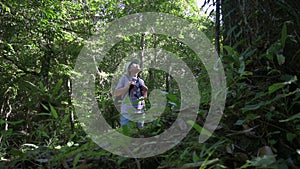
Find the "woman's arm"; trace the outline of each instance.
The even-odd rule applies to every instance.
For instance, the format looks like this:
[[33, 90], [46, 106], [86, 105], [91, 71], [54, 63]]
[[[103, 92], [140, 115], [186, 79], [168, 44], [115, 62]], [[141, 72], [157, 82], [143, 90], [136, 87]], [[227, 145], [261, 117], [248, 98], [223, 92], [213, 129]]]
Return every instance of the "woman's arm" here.
[[128, 91], [130, 84], [128, 84], [128, 85], [122, 88], [118, 89], [115, 90], [114, 95], [115, 96], [119, 96], [123, 94], [127, 91]]
[[127, 93], [131, 85], [135, 85], [135, 82], [132, 81], [128, 83], [129, 84], [121, 88], [115, 90], [114, 95], [114, 96], [118, 96], [123, 95], [126, 91]]

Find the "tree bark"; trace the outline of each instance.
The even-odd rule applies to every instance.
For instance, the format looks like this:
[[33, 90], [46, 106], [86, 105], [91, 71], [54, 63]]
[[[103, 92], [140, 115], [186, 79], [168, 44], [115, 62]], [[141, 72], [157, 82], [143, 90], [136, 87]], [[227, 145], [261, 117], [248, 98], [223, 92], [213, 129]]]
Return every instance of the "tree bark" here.
[[220, 5], [221, 1], [220, 3], [221, 0], [216, 0], [216, 14], [215, 29], [215, 34], [216, 32], [215, 39], [215, 46], [217, 54], [220, 55]]

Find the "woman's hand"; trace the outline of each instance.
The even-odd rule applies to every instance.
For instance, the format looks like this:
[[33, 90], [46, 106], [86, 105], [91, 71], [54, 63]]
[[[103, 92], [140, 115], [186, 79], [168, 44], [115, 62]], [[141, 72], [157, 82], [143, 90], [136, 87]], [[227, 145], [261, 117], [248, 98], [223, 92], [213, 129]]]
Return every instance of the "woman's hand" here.
[[128, 87], [129, 88], [132, 84], [132, 86], [136, 85], [136, 82], [134, 81], [130, 81]]
[[143, 92], [142, 94], [144, 98], [147, 98], [147, 93], [148, 87], [145, 85], [142, 86]]

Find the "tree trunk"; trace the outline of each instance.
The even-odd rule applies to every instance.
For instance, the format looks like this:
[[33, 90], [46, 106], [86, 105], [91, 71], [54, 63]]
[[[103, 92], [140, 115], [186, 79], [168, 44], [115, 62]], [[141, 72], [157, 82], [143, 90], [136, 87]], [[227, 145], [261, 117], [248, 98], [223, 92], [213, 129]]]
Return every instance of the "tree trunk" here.
[[[141, 62], [140, 65], [141, 68], [143, 68], [143, 60], [144, 56], [145, 42], [145, 38], [146, 34], [144, 33], [142, 33], [141, 36], [140, 47], [139, 54], [139, 58]], [[142, 77], [142, 75], [140, 74], [141, 79]]]
[[216, 34], [215, 37], [215, 47], [218, 55], [220, 55], [220, 2], [221, 4], [220, 0], [216, 0], [216, 14], [215, 29]]
[[[276, 65], [276, 69], [288, 72], [286, 73], [300, 75], [299, 71], [300, 67], [299, 62], [300, 62], [300, 58], [295, 56], [300, 55], [300, 28], [300, 1], [288, 0], [284, 1], [264, 0], [266, 1], [256, 0], [224, 0], [222, 3], [222, 17], [224, 25], [224, 30], [223, 34], [224, 38], [223, 44], [233, 47], [238, 53], [242, 53], [249, 48], [258, 49], [249, 59], [255, 60], [251, 66], [254, 70], [257, 67], [268, 67], [267, 62], [262, 60], [261, 55], [267, 53], [271, 46], [280, 41], [282, 34], [282, 29], [285, 22], [287, 25], [287, 33], [291, 38], [286, 39], [286, 44], [282, 49], [278, 49], [277, 53], [282, 53], [286, 60], [284, 64], [280, 65]], [[276, 53], [275, 52], [274, 56], [276, 63]]]

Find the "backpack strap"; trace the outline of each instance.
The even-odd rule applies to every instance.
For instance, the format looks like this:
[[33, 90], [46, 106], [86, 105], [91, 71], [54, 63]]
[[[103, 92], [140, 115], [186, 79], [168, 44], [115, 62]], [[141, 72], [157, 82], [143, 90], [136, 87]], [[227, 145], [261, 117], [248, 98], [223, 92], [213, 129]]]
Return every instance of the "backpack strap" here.
[[[141, 96], [145, 95], [143, 94], [144, 90], [143, 92], [143, 86], [142, 85], [139, 85], [140, 90], [141, 94]], [[139, 84], [142, 84], [140, 82], [140, 78], [138, 78], [137, 81]]]

